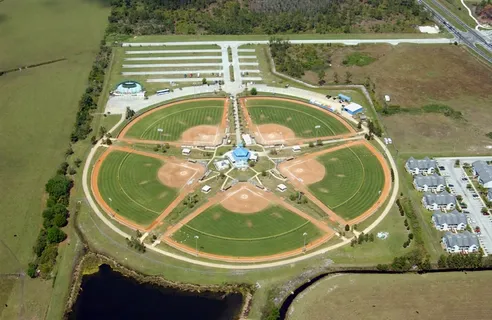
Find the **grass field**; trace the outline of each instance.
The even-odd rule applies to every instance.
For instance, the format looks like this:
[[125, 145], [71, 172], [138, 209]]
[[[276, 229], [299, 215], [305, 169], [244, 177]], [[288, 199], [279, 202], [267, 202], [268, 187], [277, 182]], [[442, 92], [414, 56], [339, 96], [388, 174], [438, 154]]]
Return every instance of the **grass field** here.
[[374, 275], [342, 275], [324, 279], [306, 290], [302, 295], [298, 296], [291, 306], [287, 319], [291, 320], [304, 319], [320, 320], [353, 319], [417, 319], [422, 320], [429, 319], [461, 319], [466, 318], [479, 319], [489, 319], [492, 307], [488, 300], [492, 292], [492, 287], [483, 284], [492, 281], [492, 271], [479, 272], [430, 274]]
[[[64, 159], [80, 98], [85, 89], [92, 62], [98, 50], [99, 43], [103, 36], [109, 10], [104, 1], [68, 0], [20, 0], [0, 2], [0, 71], [66, 57], [66, 61], [11, 73], [0, 76], [0, 103], [3, 115], [0, 120], [0, 146], [2, 153], [0, 160], [0, 188], [2, 195], [0, 202], [1, 211], [0, 239], [16, 256], [4, 259], [3, 248], [0, 244], [0, 274], [27, 270], [27, 265], [33, 258], [32, 248], [42, 223], [41, 213], [45, 202], [43, 195], [45, 182], [55, 173], [57, 167]], [[72, 270], [74, 259], [65, 260], [61, 249], [60, 251], [57, 282], [25, 278], [22, 296], [22, 286], [17, 285], [13, 287], [10, 295], [2, 285], [2, 299], [9, 297], [2, 306], [8, 305], [0, 314], [0, 319], [18, 319], [22, 307], [24, 318], [34, 318], [61, 319], [71, 278], [61, 277], [61, 269]], [[76, 248], [76, 236], [71, 237], [72, 245], [67, 247], [72, 253]], [[16, 258], [20, 261], [12, 265], [9, 260]], [[51, 303], [55, 294], [58, 299]]]
[[[207, 101], [193, 101], [180, 103], [176, 105], [162, 109], [147, 116], [141, 118], [127, 132], [126, 137], [137, 138], [147, 140], [159, 140], [174, 141], [179, 140], [183, 132], [192, 127], [200, 125], [218, 125], [224, 112], [224, 100], [209, 100]], [[165, 129], [161, 138], [159, 134], [158, 128]]]
[[231, 212], [219, 205], [200, 214], [189, 223], [183, 227], [173, 236], [176, 241], [184, 243], [191, 247], [195, 247], [195, 235], [199, 236], [198, 245], [200, 250], [208, 253], [232, 256], [257, 256], [273, 254], [298, 248], [303, 247], [303, 233], [307, 231], [306, 242], [312, 241], [322, 234], [315, 226], [306, 220], [287, 210], [279, 207], [270, 207], [260, 212], [252, 214], [243, 214]]
[[[492, 144], [490, 139], [484, 135], [489, 131], [492, 115], [489, 111], [490, 100], [489, 96], [492, 89], [491, 69], [473, 56], [463, 47], [451, 45], [423, 45], [401, 44], [396, 46], [381, 44], [338, 47], [332, 46], [331, 59], [332, 67], [326, 70], [326, 82], [333, 84], [335, 71], [342, 81], [346, 72], [352, 73], [352, 84], [366, 84], [368, 77], [375, 87], [375, 97], [381, 107], [377, 111], [382, 112], [384, 94], [390, 95], [392, 101], [388, 104], [412, 110], [431, 104], [442, 104], [463, 113], [463, 120], [457, 120], [438, 113], [419, 113], [403, 112], [389, 116], [381, 116], [381, 121], [401, 154], [423, 153], [436, 155], [447, 154], [473, 155], [491, 153], [487, 146]], [[377, 60], [363, 67], [349, 67], [343, 64], [345, 58], [355, 52], [366, 53]], [[302, 79], [317, 85], [318, 78], [316, 74], [308, 72]]]
[[[319, 110], [293, 102], [285, 101], [263, 100], [249, 99], [246, 103], [253, 123], [258, 124], [269, 124], [273, 123], [283, 125], [293, 130], [297, 137], [310, 138], [342, 134], [350, 132], [339, 120]], [[318, 130], [314, 127], [318, 125], [322, 126]]]
[[[98, 179], [98, 183], [102, 197], [117, 213], [137, 223], [145, 225], [151, 223], [167, 206], [175, 197], [177, 193], [173, 188], [166, 187], [157, 180], [157, 172], [163, 163], [156, 159], [134, 154], [117, 151], [113, 151], [108, 156], [103, 163]], [[110, 197], [113, 201], [108, 201]]]
[[326, 169], [325, 177], [319, 182], [309, 185], [309, 188], [314, 194], [320, 200], [339, 215], [346, 219], [351, 219], [356, 217], [368, 209], [375, 203], [379, 196], [379, 191], [382, 190], [384, 183], [384, 176], [382, 167], [377, 158], [364, 146], [358, 146], [339, 150], [324, 155], [318, 158], [318, 161], [324, 165]]

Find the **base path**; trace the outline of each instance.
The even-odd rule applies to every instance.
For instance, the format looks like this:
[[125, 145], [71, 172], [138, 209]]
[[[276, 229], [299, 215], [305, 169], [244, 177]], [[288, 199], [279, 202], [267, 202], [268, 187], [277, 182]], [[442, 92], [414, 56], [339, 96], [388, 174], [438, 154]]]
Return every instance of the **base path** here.
[[[201, 165], [190, 163], [183, 160], [179, 160], [175, 158], [148, 152], [136, 150], [126, 147], [117, 146], [113, 145], [106, 150], [97, 161], [93, 168], [91, 178], [91, 187], [96, 200], [102, 208], [108, 215], [122, 224], [133, 229], [144, 231], [149, 231], [156, 227], [189, 193], [193, 192], [199, 178], [204, 174], [205, 170]], [[102, 164], [107, 157], [112, 151], [119, 151], [141, 155], [165, 161], [165, 165], [158, 171], [160, 172], [165, 166], [168, 170], [172, 167], [177, 173], [178, 177], [181, 172], [186, 172], [186, 177], [171, 182], [168, 178], [164, 179], [161, 173], [157, 174], [164, 184], [174, 187], [181, 187], [179, 194], [169, 205], [150, 225], [146, 226], [140, 225], [122, 216], [113, 210], [109, 204], [103, 199], [99, 189], [98, 178]], [[176, 182], [182, 183], [178, 186]]]
[[[172, 235], [196, 217], [211, 207], [218, 204], [223, 204], [229, 200], [237, 200], [236, 197], [245, 194], [251, 195], [257, 202], [260, 198], [265, 209], [270, 204], [275, 204], [281, 206], [305, 219], [318, 227], [324, 233], [323, 236], [307, 244], [305, 249], [308, 251], [318, 247], [333, 237], [334, 231], [322, 221], [316, 219], [274, 195], [273, 193], [260, 190], [247, 183], [239, 183], [226, 192], [217, 194], [196, 210], [178, 223], [167, 230], [161, 239], [162, 241], [175, 248], [190, 254], [196, 254], [196, 250], [183, 244], [178, 243], [172, 239]], [[253, 263], [258, 262], [272, 261], [287, 258], [304, 253], [304, 247], [272, 255], [251, 257], [227, 256], [200, 252], [200, 256], [210, 259], [231, 262], [249, 262]]]
[[[247, 125], [250, 131], [255, 137], [257, 141], [263, 144], [301, 144], [320, 140], [324, 141], [334, 139], [345, 139], [357, 135], [357, 131], [342, 117], [334, 113], [311, 104], [298, 100], [285, 98], [263, 97], [247, 97], [239, 100]], [[324, 113], [328, 116], [336, 119], [346, 127], [349, 133], [336, 135], [315, 137], [316, 138], [306, 138], [296, 137], [292, 130], [280, 124], [266, 124], [256, 125], [252, 120], [246, 104], [248, 100], [260, 100], [283, 101], [300, 104], [320, 111]]]
[[[214, 146], [220, 143], [226, 131], [227, 125], [227, 119], [229, 103], [229, 99], [219, 98], [202, 98], [198, 99], [193, 99], [180, 101], [167, 104], [147, 111], [130, 122], [123, 128], [118, 136], [118, 140], [126, 142], [135, 143], [157, 144], [168, 143], [175, 146], [179, 146], [183, 144], [202, 145], [207, 145]], [[149, 140], [138, 138], [131, 138], [126, 136], [128, 132], [136, 123], [154, 113], [173, 106], [188, 102], [211, 101], [215, 101], [223, 101], [224, 107], [220, 124], [216, 126], [203, 125], [192, 127], [185, 131], [182, 135], [181, 140], [177, 141], [155, 140]]]

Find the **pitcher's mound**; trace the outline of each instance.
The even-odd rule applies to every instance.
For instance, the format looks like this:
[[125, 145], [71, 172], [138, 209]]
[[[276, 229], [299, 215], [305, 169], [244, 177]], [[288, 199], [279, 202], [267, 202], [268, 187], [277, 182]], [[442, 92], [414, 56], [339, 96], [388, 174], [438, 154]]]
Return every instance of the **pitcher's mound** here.
[[190, 163], [189, 162], [183, 163], [167, 162], [158, 170], [158, 178], [161, 183], [167, 186], [175, 188], [182, 188], [191, 178], [197, 179], [201, 177], [205, 171], [203, 167], [199, 165]]
[[219, 135], [217, 134], [219, 133], [218, 126], [201, 125], [190, 128], [183, 132], [181, 139], [184, 143], [185, 142], [196, 144], [216, 144], [216, 139]]
[[302, 182], [307, 185], [315, 183], [320, 181], [324, 178], [325, 174], [325, 166], [313, 158], [300, 163], [291, 165], [287, 162], [280, 164], [279, 169], [282, 174], [288, 177], [294, 176], [297, 179], [302, 179]]
[[223, 207], [230, 211], [240, 213], [254, 213], [263, 210], [269, 206], [269, 201], [261, 196], [252, 191], [247, 188], [242, 188], [239, 190], [230, 192], [226, 197], [221, 203]]
[[258, 130], [265, 143], [285, 143], [289, 140], [295, 139], [295, 134], [292, 130], [287, 127], [281, 125], [275, 124], [265, 124], [263, 125], [258, 125]]

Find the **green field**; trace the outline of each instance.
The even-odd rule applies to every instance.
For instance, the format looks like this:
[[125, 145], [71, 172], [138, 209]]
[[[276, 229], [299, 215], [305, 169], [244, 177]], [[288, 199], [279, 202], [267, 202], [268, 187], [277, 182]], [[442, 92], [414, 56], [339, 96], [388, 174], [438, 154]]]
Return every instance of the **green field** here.
[[[334, 117], [328, 115], [322, 111], [294, 102], [275, 100], [263, 100], [249, 99], [246, 103], [253, 123], [258, 124], [269, 124], [273, 123], [283, 125], [293, 130], [297, 137], [309, 138], [336, 135], [350, 132], [341, 122]], [[319, 129], [314, 128], [319, 125]]]
[[377, 158], [364, 146], [356, 146], [349, 148], [343, 149], [328, 153], [318, 158], [318, 161], [325, 165], [326, 171], [325, 177], [320, 181], [309, 186], [309, 188], [315, 195], [319, 199], [336, 213], [346, 219], [351, 219], [358, 216], [368, 209], [375, 203], [379, 196], [379, 191], [382, 190], [384, 183], [384, 176], [382, 167]]
[[[13, 0], [0, 1], [0, 70], [6, 70], [66, 57], [66, 61], [10, 73], [0, 76], [0, 104], [2, 111], [0, 122], [0, 147], [2, 154], [0, 161], [0, 189], [2, 193], [0, 200], [1, 214], [0, 239], [6, 246], [0, 245], [0, 273], [25, 272], [28, 264], [34, 257], [32, 249], [42, 224], [42, 212], [46, 200], [43, 196], [45, 184], [64, 159], [80, 98], [84, 91], [93, 60], [98, 50], [99, 43], [103, 38], [108, 15], [110, 11], [103, 1], [71, 0]], [[56, 282], [25, 277], [23, 292], [21, 284], [13, 287], [3, 285], [4, 279], [0, 280], [2, 306], [9, 305], [0, 311], [0, 319], [38, 318], [61, 319], [71, 279], [63, 274], [63, 270], [73, 271], [74, 258], [64, 259], [78, 248], [76, 236], [71, 234], [70, 226], [65, 229], [72, 242], [67, 251], [60, 249], [59, 264], [56, 275]], [[15, 253], [15, 257], [5, 258], [4, 249]], [[82, 153], [75, 156], [83, 158]]]
[[180, 229], [173, 237], [176, 241], [184, 243], [191, 247], [195, 247], [195, 235], [199, 236], [198, 245], [200, 250], [208, 253], [232, 256], [255, 256], [268, 255], [303, 247], [303, 233], [307, 232], [306, 241], [308, 242], [318, 238], [321, 234], [317, 227], [301, 217], [281, 207], [270, 207], [258, 213], [250, 214], [235, 213], [227, 210], [223, 207], [218, 205], [202, 213]]
[[417, 274], [373, 275], [355, 274], [327, 277], [309, 288], [296, 298], [287, 313], [287, 320], [308, 319], [312, 320], [341, 319], [346, 320], [367, 319], [371, 320], [390, 319], [428, 320], [435, 319], [445, 319], [454, 320], [466, 318], [473, 319], [490, 319], [492, 307], [488, 300], [492, 292], [492, 288], [484, 283], [492, 280], [492, 271], [477, 272], [460, 272], [429, 274]]
[[[206, 101], [190, 101], [177, 104], [173, 106], [162, 109], [138, 120], [128, 131], [125, 136], [127, 137], [148, 140], [159, 140], [174, 141], [179, 140], [184, 131], [194, 126], [203, 125], [219, 125], [224, 111], [224, 100], [208, 100]], [[161, 138], [159, 134], [158, 128], [165, 129]]]
[[[110, 204], [111, 208], [121, 215], [137, 223], [145, 225], [150, 224], [167, 206], [176, 197], [177, 191], [172, 188], [166, 187], [157, 180], [157, 173], [163, 163], [156, 159], [134, 154], [117, 151], [113, 151], [108, 156], [102, 165], [100, 173], [98, 177], [98, 183], [101, 195], [106, 203]], [[110, 197], [113, 201], [108, 201]]]

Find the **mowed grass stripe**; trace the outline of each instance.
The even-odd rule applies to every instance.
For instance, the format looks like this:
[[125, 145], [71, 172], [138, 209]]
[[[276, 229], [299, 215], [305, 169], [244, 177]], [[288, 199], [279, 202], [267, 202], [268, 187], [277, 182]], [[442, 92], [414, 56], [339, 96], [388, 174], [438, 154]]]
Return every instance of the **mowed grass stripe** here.
[[[320, 110], [296, 103], [287, 101], [259, 100], [254, 99], [246, 101], [247, 107], [252, 119], [255, 124], [265, 124], [274, 123], [283, 125], [291, 129], [298, 137], [309, 138], [342, 134], [350, 132], [346, 126], [337, 119], [328, 115]], [[322, 126], [318, 130], [314, 127], [318, 125]]]
[[229, 211], [219, 204], [207, 210], [196, 217], [187, 224], [195, 230], [214, 236], [234, 239], [261, 238], [284, 233], [297, 228], [306, 223], [305, 219], [281, 207], [272, 206], [254, 214], [242, 214]]
[[323, 233], [314, 225], [310, 223], [304, 225], [295, 231], [277, 237], [260, 240], [240, 241], [222, 239], [202, 234], [193, 230], [185, 225], [173, 235], [173, 239], [178, 242], [186, 245], [191, 248], [195, 248], [195, 235], [200, 236], [197, 240], [198, 248], [201, 252], [220, 255], [231, 256], [240, 256], [245, 257], [270, 255], [285, 252], [303, 247], [304, 240], [303, 233], [307, 233], [306, 240], [306, 244], [320, 237]]
[[350, 148], [344, 149], [326, 154], [318, 159], [326, 167], [326, 174], [323, 180], [317, 183], [310, 185], [309, 188], [313, 194], [336, 213], [346, 219], [352, 219], [358, 216], [370, 208], [377, 200], [384, 185], [384, 174], [382, 166], [376, 157], [364, 146], [358, 146]]
[[[147, 157], [118, 151], [112, 151], [107, 157], [102, 164], [98, 178], [98, 184], [101, 195], [106, 203], [110, 205], [112, 209], [122, 216], [140, 224], [149, 224], [173, 201], [177, 193], [175, 189], [164, 186], [157, 179], [157, 173], [163, 163], [157, 159]], [[112, 201], [108, 201], [111, 197]]]
[[[179, 140], [184, 131], [194, 126], [203, 125], [219, 125], [224, 111], [224, 102], [220, 100], [205, 100], [199, 101], [185, 102], [162, 109], [138, 120], [128, 131], [125, 136], [132, 138], [136, 138], [148, 140], [161, 140], [174, 141]], [[164, 129], [162, 137], [159, 135], [158, 128]]]

